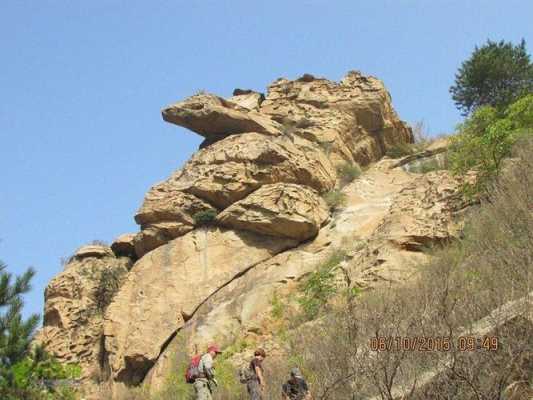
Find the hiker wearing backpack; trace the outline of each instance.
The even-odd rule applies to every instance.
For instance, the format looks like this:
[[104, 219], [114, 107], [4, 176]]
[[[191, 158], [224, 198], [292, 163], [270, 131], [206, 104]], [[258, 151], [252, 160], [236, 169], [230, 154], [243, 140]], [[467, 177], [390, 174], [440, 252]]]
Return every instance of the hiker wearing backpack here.
[[290, 378], [286, 383], [282, 385], [282, 400], [311, 400], [311, 397], [308, 386], [299, 369], [300, 368], [292, 368], [290, 372]]
[[254, 357], [251, 361], [247, 370], [245, 380], [247, 386], [247, 390], [251, 400], [262, 400], [266, 385], [263, 373], [263, 368], [262, 363], [266, 355], [265, 351], [261, 348], [258, 348], [254, 353]]
[[214, 366], [214, 360], [221, 351], [219, 346], [215, 344], [208, 346], [207, 352], [201, 356], [198, 355], [192, 358], [186, 373], [186, 381], [194, 385], [196, 400], [212, 400], [212, 393], [217, 384], [215, 377]]

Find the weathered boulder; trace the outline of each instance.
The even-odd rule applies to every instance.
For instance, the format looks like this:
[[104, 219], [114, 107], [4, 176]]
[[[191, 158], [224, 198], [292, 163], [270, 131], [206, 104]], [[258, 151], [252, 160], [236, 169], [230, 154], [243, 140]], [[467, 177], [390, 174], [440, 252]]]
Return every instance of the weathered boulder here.
[[245, 198], [228, 207], [217, 217], [217, 221], [222, 225], [236, 229], [242, 229], [279, 237], [287, 237], [301, 242], [317, 235], [319, 229], [329, 216], [328, 207], [324, 200], [312, 189], [305, 186], [294, 184], [277, 183], [263, 186]]
[[134, 239], [134, 244], [136, 253], [139, 257], [161, 245], [194, 229], [195, 224], [194, 217], [196, 213], [214, 209], [211, 205], [191, 194], [178, 190], [170, 182], [162, 182], [152, 187], [146, 195], [143, 204], [135, 216], [135, 220], [141, 227], [141, 231]]
[[247, 109], [252, 110], [258, 111], [259, 107], [264, 99], [264, 94], [250, 90], [234, 89], [233, 96], [228, 99], [229, 101]]
[[114, 254], [118, 257], [129, 257], [135, 259], [136, 257], [134, 245], [134, 241], [136, 234], [123, 234], [116, 238], [112, 243], [110, 247]]
[[138, 383], [157, 359], [160, 353], [176, 331], [183, 326], [184, 322], [193, 316], [198, 307], [215, 293], [237, 277], [242, 275], [257, 264], [288, 248], [295, 246], [296, 242], [292, 240], [261, 236], [250, 232], [225, 230], [213, 227], [206, 229], [197, 229], [158, 248], [139, 260], [129, 274], [124, 284], [107, 311], [105, 325], [105, 345], [112, 373], [116, 380], [131, 383]]
[[203, 136], [211, 141], [215, 141], [223, 138], [229, 135], [248, 132], [259, 132], [268, 135], [276, 136], [280, 134], [280, 126], [269, 117], [250, 110], [237, 104], [214, 95], [210, 94], [197, 94], [183, 101], [174, 104], [163, 109], [162, 114], [164, 120], [186, 128]]
[[73, 254], [72, 258], [79, 260], [86, 258], [92, 258], [113, 257], [114, 254], [109, 246], [103, 245], [88, 244], [90, 245], [85, 245], [77, 249], [75, 253]]
[[453, 176], [447, 171], [435, 171], [417, 177], [397, 194], [393, 200], [393, 205], [375, 233], [376, 238], [385, 239], [401, 248], [412, 250], [420, 250], [425, 246], [446, 242], [458, 236], [462, 225], [455, 215], [469, 204], [463, 200], [460, 191], [465, 179]]
[[276, 182], [295, 183], [309, 186], [321, 193], [329, 190], [334, 187], [336, 175], [329, 161], [318, 148], [310, 143], [304, 151], [288, 137], [273, 138], [257, 133], [247, 133], [231, 136], [197, 152], [188, 162], [167, 181], [175, 190], [180, 190], [200, 198], [218, 208], [223, 209], [237, 201], [242, 199], [262, 185]]
[[102, 290], [102, 274], [106, 272], [111, 273], [118, 279], [126, 274], [131, 266], [131, 260], [126, 257], [115, 257], [109, 248], [104, 246], [84, 246], [77, 251], [67, 264], [65, 270], [52, 279], [45, 290], [45, 304], [43, 328], [38, 332], [35, 341], [43, 345], [47, 351], [53, 354], [63, 363], [78, 363], [82, 369], [82, 378], [101, 378], [103, 355], [102, 339], [103, 329], [103, 314], [106, 302], [110, 300], [111, 292]]
[[382, 82], [376, 78], [364, 76], [358, 72], [352, 71], [339, 83], [317, 78], [307, 74], [301, 78], [293, 81], [281, 78], [270, 85], [265, 100], [261, 103], [260, 112], [271, 116], [285, 126], [285, 132], [304, 137], [321, 144], [335, 163], [349, 161], [364, 165], [377, 160], [385, 154], [387, 148], [395, 144], [413, 141], [411, 129], [399, 119], [391, 105], [391, 99]]

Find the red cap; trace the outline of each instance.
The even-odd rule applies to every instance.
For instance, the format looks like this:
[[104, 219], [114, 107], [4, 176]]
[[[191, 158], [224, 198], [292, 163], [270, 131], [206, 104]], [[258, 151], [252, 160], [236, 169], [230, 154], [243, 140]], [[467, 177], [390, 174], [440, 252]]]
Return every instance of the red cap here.
[[207, 350], [209, 352], [222, 353], [219, 346], [217, 344], [213, 344], [209, 346]]

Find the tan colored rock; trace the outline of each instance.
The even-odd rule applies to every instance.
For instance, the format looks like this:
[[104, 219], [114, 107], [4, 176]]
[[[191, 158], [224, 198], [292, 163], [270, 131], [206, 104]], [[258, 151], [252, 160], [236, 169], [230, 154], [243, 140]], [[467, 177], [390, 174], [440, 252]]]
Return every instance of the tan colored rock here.
[[364, 76], [357, 72], [351, 72], [339, 83], [306, 75], [294, 81], [279, 79], [269, 86], [265, 101], [261, 103], [260, 112], [271, 116], [285, 126], [291, 134], [301, 136], [321, 144], [335, 163], [346, 161], [365, 165], [382, 157], [390, 146], [399, 143], [413, 141], [411, 129], [399, 119], [391, 105], [391, 99], [382, 82], [376, 78]]
[[116, 238], [112, 243], [110, 247], [114, 254], [118, 257], [124, 256], [125, 257], [129, 257], [133, 259], [136, 258], [134, 245], [134, 241], [136, 234], [123, 234]]
[[105, 346], [108, 353], [112, 373], [116, 380], [132, 383], [139, 382], [158, 357], [165, 344], [203, 302], [238, 276], [244, 274], [255, 265], [288, 248], [297, 245], [294, 241], [261, 236], [245, 231], [231, 231], [210, 228], [195, 230], [158, 248], [139, 260], [129, 274], [126, 281], [106, 312], [105, 333]]
[[[347, 197], [347, 205], [334, 216], [332, 221], [320, 230], [317, 237], [296, 248], [288, 250], [258, 264], [246, 274], [235, 279], [204, 302], [178, 333], [179, 339], [172, 340], [143, 381], [155, 390], [163, 385], [175, 356], [184, 357], [201, 350], [214, 340], [225, 346], [233, 345], [238, 338], [253, 337], [262, 345], [273, 347], [277, 341], [270, 323], [272, 298], [276, 292], [287, 302], [295, 298], [296, 287], [306, 274], [313, 271], [338, 249], [344, 250], [347, 255], [339, 274], [340, 284], [348, 284], [344, 277], [349, 277], [351, 285], [365, 288], [402, 283], [412, 278], [416, 272], [416, 266], [427, 260], [427, 255], [419, 251], [419, 246], [399, 246], [395, 239], [404, 240], [407, 244], [421, 233], [427, 235], [429, 240], [440, 241], [445, 229], [451, 229], [445, 237], [450, 237], [455, 234], [454, 213], [463, 206], [454, 195], [457, 186], [441, 173], [432, 173], [425, 176], [410, 174], [399, 168], [391, 170], [389, 160], [384, 160], [374, 165], [359, 178], [343, 189]], [[433, 228], [423, 224], [416, 217], [425, 218], [436, 213], [438, 208], [444, 214], [442, 219], [429, 219], [428, 224], [436, 224]], [[385, 228], [398, 232], [403, 229], [402, 234], [394, 237], [385, 234]], [[411, 215], [408, 221], [396, 218], [403, 213]], [[243, 358], [236, 354], [235, 359]]]
[[263, 186], [242, 200], [235, 203], [218, 215], [217, 220], [220, 224], [232, 228], [252, 231], [263, 234], [294, 239], [301, 242], [317, 235], [319, 229], [329, 216], [328, 207], [324, 200], [312, 189], [301, 185], [278, 183]]
[[99, 307], [96, 296], [100, 274], [105, 270], [113, 270], [118, 276], [126, 274], [131, 265], [131, 260], [126, 257], [116, 258], [108, 247], [101, 246], [85, 246], [78, 250], [69, 262], [64, 271], [51, 280], [45, 291], [45, 304], [43, 328], [38, 332], [35, 341], [43, 345], [47, 351], [55, 355], [61, 363], [78, 363], [82, 369], [82, 379], [101, 377], [101, 361], [103, 356], [101, 342], [103, 331], [103, 311]]
[[232, 96], [227, 100], [247, 109], [252, 110], [258, 111], [260, 105], [264, 99], [264, 94], [260, 93], [250, 90], [235, 89]]
[[420, 175], [398, 193], [393, 200], [393, 204], [388, 214], [376, 231], [375, 236], [389, 241], [402, 248], [413, 250], [420, 250], [425, 246], [449, 241], [458, 235], [462, 225], [454, 218], [454, 214], [467, 206], [460, 194], [460, 189], [464, 181], [457, 177], [452, 176], [448, 171], [435, 171], [424, 175]]
[[192, 195], [176, 189], [170, 182], [162, 182], [152, 187], [145, 197], [143, 204], [135, 216], [135, 220], [141, 227], [141, 231], [134, 239], [134, 245], [136, 254], [140, 257], [159, 246], [194, 229], [195, 222], [193, 217], [196, 213], [208, 210], [213, 210], [212, 206], [206, 202]]
[[73, 257], [79, 260], [85, 258], [89, 258], [114, 257], [114, 254], [109, 246], [101, 245], [85, 245], [76, 250]]
[[280, 134], [279, 125], [267, 116], [248, 109], [237, 104], [214, 95], [208, 94], [197, 94], [183, 101], [174, 104], [163, 109], [162, 114], [164, 120], [191, 130], [212, 141], [221, 139], [229, 135], [250, 132], [259, 132], [268, 135], [276, 136]]
[[304, 152], [287, 137], [272, 138], [258, 133], [248, 133], [228, 137], [196, 153], [186, 165], [169, 179], [168, 183], [176, 189], [192, 194], [221, 209], [225, 208], [237, 201], [242, 199], [262, 185], [276, 182], [295, 183], [309, 186], [321, 193], [334, 188], [336, 174], [329, 161], [317, 147], [310, 142]]

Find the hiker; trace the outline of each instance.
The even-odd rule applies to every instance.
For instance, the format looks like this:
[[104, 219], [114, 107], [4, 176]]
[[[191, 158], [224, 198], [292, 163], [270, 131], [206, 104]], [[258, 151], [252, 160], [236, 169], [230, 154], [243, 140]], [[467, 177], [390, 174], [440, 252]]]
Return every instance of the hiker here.
[[249, 367], [250, 372], [250, 376], [246, 383], [248, 392], [251, 400], [262, 400], [266, 385], [263, 373], [263, 368], [262, 363], [266, 355], [265, 351], [261, 348], [258, 348], [254, 353], [254, 357], [251, 361]]
[[209, 346], [206, 353], [201, 357], [198, 366], [198, 372], [197, 376], [194, 380], [194, 387], [196, 396], [196, 400], [212, 400], [212, 394], [214, 387], [218, 385], [214, 375], [214, 366], [213, 364], [214, 360], [221, 351], [219, 346], [215, 344]]
[[297, 368], [292, 368], [290, 372], [290, 379], [286, 383], [282, 385], [282, 396], [283, 400], [311, 400], [311, 395], [308, 386], [299, 369]]

